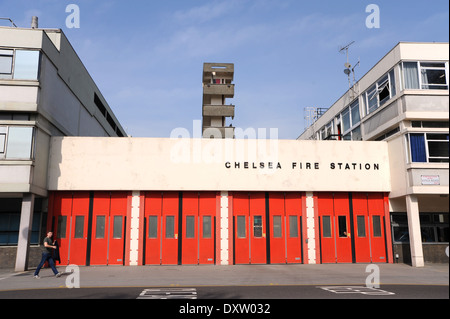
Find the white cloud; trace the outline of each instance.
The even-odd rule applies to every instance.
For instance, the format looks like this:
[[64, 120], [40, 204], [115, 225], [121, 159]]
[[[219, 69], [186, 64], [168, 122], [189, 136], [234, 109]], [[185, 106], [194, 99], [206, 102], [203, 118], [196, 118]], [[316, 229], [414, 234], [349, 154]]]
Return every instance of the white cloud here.
[[178, 55], [182, 53], [184, 58], [208, 57], [220, 53], [224, 53], [243, 45], [248, 45], [268, 36], [270, 30], [267, 26], [259, 25], [235, 26], [225, 26], [213, 28], [204, 28], [192, 26], [175, 33], [167, 41], [162, 43], [155, 48], [155, 52], [159, 55], [175, 54]]
[[206, 4], [202, 6], [194, 7], [184, 11], [179, 10], [174, 13], [174, 18], [175, 22], [182, 23], [197, 23], [195, 24], [204, 23], [222, 17], [232, 11], [241, 2], [234, 0], [230, 0], [226, 1], [215, 1]]

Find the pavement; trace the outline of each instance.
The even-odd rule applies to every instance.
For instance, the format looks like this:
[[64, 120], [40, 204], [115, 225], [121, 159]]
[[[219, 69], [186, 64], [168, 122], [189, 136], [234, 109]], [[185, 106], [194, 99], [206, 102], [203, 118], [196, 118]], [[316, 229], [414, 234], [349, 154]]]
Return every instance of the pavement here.
[[34, 269], [17, 273], [12, 270], [0, 269], [0, 291], [76, 287], [87, 288], [102, 287], [142, 287], [149, 288], [153, 287], [232, 286], [261, 286], [328, 285], [366, 285], [366, 280], [372, 281], [379, 277], [380, 285], [449, 285], [449, 264], [427, 264], [421, 268], [417, 268], [404, 264], [333, 264], [301, 265], [256, 265], [198, 266], [105, 266], [75, 267], [73, 271], [65, 266], [57, 266], [58, 270], [63, 274], [57, 279], [49, 268], [42, 269], [40, 273], [40, 279], [33, 278]]

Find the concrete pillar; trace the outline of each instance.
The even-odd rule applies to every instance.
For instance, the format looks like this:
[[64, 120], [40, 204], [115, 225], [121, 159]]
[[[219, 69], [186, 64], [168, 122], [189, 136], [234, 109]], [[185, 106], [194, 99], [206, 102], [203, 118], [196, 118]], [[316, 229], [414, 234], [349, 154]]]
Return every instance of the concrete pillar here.
[[421, 232], [419, 214], [419, 209], [418, 200], [416, 196], [412, 195], [406, 195], [406, 202], [408, 221], [409, 234], [412, 265], [414, 267], [424, 267], [424, 262]]
[[28, 270], [28, 262], [30, 241], [32, 228], [32, 224], [34, 208], [34, 204], [35, 194], [23, 194], [20, 221], [18, 243], [16, 259], [15, 271], [19, 272]]
[[229, 234], [229, 203], [228, 192], [225, 191], [221, 192], [220, 203], [220, 248], [219, 265], [230, 265], [229, 254], [229, 245], [230, 241]]
[[130, 266], [135, 266], [139, 265], [139, 257], [143, 253], [139, 251], [142, 246], [139, 242], [145, 240], [144, 238], [140, 238], [140, 228], [141, 224], [140, 215], [140, 205], [141, 207], [140, 198], [140, 191], [133, 191], [132, 193], [131, 208], [130, 229], [129, 248], [130, 246], [129, 254]]
[[307, 235], [306, 237], [308, 242], [307, 247], [307, 259], [308, 257], [307, 264], [317, 264], [316, 257], [316, 239], [315, 220], [316, 220], [315, 216], [314, 197], [312, 192], [306, 192], [306, 215]]

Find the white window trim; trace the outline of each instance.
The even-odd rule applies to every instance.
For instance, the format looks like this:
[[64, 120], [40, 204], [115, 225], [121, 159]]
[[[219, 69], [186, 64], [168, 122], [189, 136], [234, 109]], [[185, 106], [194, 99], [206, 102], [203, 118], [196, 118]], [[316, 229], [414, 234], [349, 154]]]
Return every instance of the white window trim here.
[[[344, 126], [343, 123], [343, 118], [344, 114], [349, 113], [349, 128], [346, 130], [341, 132], [342, 136], [342, 140], [346, 140], [343, 137], [349, 134], [352, 141], [353, 139], [353, 131], [358, 127], [361, 125], [361, 111], [360, 104], [358, 99], [356, 99], [345, 108], [344, 109], [336, 118], [337, 122], [340, 122], [342, 130]], [[353, 120], [352, 109], [357, 108], [358, 108], [360, 120], [356, 123], [353, 123]]]
[[[389, 70], [374, 83], [363, 93], [363, 97], [365, 106], [365, 115], [368, 115], [374, 112], [381, 107], [388, 101], [392, 99], [395, 95], [392, 94], [392, 85], [393, 81], [391, 79], [390, 73], [396, 68], [394, 67]], [[382, 104], [379, 97], [380, 92], [387, 86], [385, 85], [389, 85], [389, 98], [384, 100]], [[377, 103], [376, 108], [370, 108], [369, 103], [376, 95]], [[372, 98], [368, 98], [370, 93], [372, 93]], [[388, 80], [384, 81], [384, 79], [385, 78]], [[395, 70], [394, 75], [395, 77]]]
[[[410, 131], [406, 136], [407, 148], [406, 146], [407, 160], [407, 164], [416, 163], [412, 161], [412, 156], [411, 141], [410, 136], [411, 138], [411, 134], [420, 134], [424, 135], [425, 150], [426, 158], [426, 162], [424, 163], [430, 163], [432, 164], [437, 163], [444, 163], [442, 162], [430, 162], [429, 148], [429, 144], [427, 144], [431, 141], [444, 142], [450, 143], [449, 142], [448, 140], [428, 140], [427, 135], [428, 134], [448, 134], [448, 132], [416, 132]], [[433, 159], [450, 159], [450, 157], [430, 157]]]
[[435, 67], [437, 68], [429, 67], [423, 67], [422, 68], [421, 63], [444, 63], [447, 90], [448, 90], [450, 86], [449, 79], [449, 62], [447, 61], [431, 61], [423, 60], [425, 61], [408, 60], [404, 60], [400, 62], [401, 68], [401, 72], [400, 81], [401, 79], [400, 88], [403, 90], [409, 90], [404, 87], [405, 83], [404, 76], [404, 68], [403, 64], [406, 63], [416, 63], [417, 65], [417, 74], [418, 78], [419, 86], [418, 90], [435, 90], [433, 89], [427, 89], [423, 88], [422, 74], [422, 69], [429, 69], [442, 70], [442, 67]]
[[[430, 61], [418, 61], [418, 70], [419, 82], [419, 86], [421, 90], [434, 90], [432, 89], [427, 89], [423, 87], [422, 74], [422, 70], [428, 70], [426, 69], [433, 70], [440, 70], [444, 69], [446, 84], [440, 86], [449, 88], [448, 73], [448, 62]], [[433, 64], [443, 63], [445, 67], [422, 67], [422, 63], [435, 63]], [[434, 85], [439, 86], [439, 84], [431, 84]]]

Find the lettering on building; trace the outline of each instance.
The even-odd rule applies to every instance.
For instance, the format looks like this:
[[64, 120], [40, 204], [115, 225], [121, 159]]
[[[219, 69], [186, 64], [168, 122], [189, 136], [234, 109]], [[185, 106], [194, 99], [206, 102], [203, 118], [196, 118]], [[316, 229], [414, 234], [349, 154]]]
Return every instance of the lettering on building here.
[[290, 165], [286, 165], [280, 162], [225, 162], [225, 168], [228, 169], [246, 170], [248, 169], [253, 170], [264, 169], [268, 169], [281, 170], [285, 168], [289, 168], [292, 170], [319, 170], [325, 166], [332, 170], [342, 170], [365, 171], [380, 171], [380, 163], [358, 163], [350, 162], [332, 162], [327, 165], [323, 165], [318, 162], [291, 162]]

